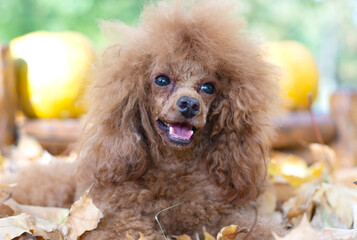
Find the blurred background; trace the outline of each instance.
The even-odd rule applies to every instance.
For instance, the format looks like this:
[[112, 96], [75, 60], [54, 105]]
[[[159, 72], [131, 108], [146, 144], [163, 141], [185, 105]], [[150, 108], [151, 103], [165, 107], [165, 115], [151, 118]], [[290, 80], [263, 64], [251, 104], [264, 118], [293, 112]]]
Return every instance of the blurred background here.
[[[317, 62], [320, 76], [320, 84], [318, 102], [314, 108], [324, 111], [328, 109], [328, 95], [338, 86], [357, 86], [357, 1], [351, 0], [241, 0], [241, 15], [248, 21], [247, 30], [257, 35], [265, 41], [295, 40], [302, 43], [311, 51]], [[96, 49], [102, 49], [106, 43], [101, 34], [97, 24], [97, 19], [114, 20], [119, 20], [132, 25], [137, 25], [140, 12], [145, 4], [145, 0], [78, 0], [74, 1], [68, 0], [55, 1], [39, 0], [0, 0], [0, 42], [7, 43], [16, 37], [35, 31], [43, 30], [48, 31], [76, 31], [84, 34], [93, 42]]]

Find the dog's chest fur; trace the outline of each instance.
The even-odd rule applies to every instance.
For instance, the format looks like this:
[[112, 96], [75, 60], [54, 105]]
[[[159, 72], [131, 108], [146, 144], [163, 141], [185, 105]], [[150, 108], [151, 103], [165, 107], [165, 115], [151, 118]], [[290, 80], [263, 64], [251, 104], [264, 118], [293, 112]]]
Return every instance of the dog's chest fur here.
[[[216, 231], [218, 226], [222, 226], [222, 218], [232, 213], [232, 204], [222, 202], [220, 196], [215, 195], [218, 191], [217, 187], [209, 181], [205, 173], [195, 166], [180, 168], [176, 165], [167, 165], [165, 171], [161, 168], [154, 168], [149, 170], [143, 177], [138, 180], [117, 185], [105, 186], [105, 188], [93, 189], [93, 194], [97, 196], [94, 201], [98, 203], [105, 216], [113, 212], [113, 205], [116, 205], [115, 213], [129, 211], [146, 219], [151, 219], [153, 228], [160, 230], [154, 216], [163, 209], [170, 208], [159, 214], [158, 218], [166, 233], [171, 234], [194, 234], [197, 232], [202, 232], [203, 226], [209, 230]], [[96, 195], [96, 191], [100, 192], [101, 196]], [[102, 200], [108, 200], [107, 204]], [[112, 206], [108, 210], [107, 206]]]

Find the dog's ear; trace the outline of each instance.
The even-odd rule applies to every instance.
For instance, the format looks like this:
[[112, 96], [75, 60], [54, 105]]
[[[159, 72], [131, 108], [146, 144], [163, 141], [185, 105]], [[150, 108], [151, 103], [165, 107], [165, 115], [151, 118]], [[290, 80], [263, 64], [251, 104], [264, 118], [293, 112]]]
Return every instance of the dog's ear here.
[[[222, 196], [231, 201], [243, 202], [253, 200], [261, 193], [264, 188], [267, 169], [268, 141], [272, 132], [272, 128], [270, 118], [270, 111], [272, 100], [265, 92], [258, 96], [259, 89], [254, 89], [254, 86], [245, 85], [236, 83], [230, 85], [230, 90], [217, 98], [213, 105], [213, 109], [208, 123], [212, 126], [206, 135], [208, 140], [203, 148], [202, 162], [211, 178], [222, 190]], [[272, 87], [267, 86], [267, 92]]]
[[[140, 45], [128, 39], [124, 40], [108, 48], [104, 53], [94, 70], [94, 81], [89, 90], [89, 99], [90, 107], [87, 117], [88, 121], [79, 145], [80, 152], [77, 170], [78, 181], [106, 183], [116, 183], [138, 178], [145, 172], [150, 161], [150, 149], [148, 144], [153, 141], [154, 136], [152, 126], [150, 122], [148, 97], [150, 89], [147, 85], [150, 62], [149, 57], [140, 49]], [[140, 39], [139, 32], [134, 29], [126, 29], [131, 32], [131, 37]]]
[[[144, 99], [137, 97], [134, 90], [128, 90], [128, 93], [108, 113], [101, 109], [96, 113], [104, 119], [96, 119], [88, 123], [88, 128], [83, 137], [78, 169], [78, 177], [86, 181], [105, 183], [117, 183], [138, 178], [145, 172], [150, 161], [150, 151], [148, 143], [151, 136], [150, 132], [152, 132], [150, 121], [146, 104]], [[104, 105], [103, 108], [109, 107]]]

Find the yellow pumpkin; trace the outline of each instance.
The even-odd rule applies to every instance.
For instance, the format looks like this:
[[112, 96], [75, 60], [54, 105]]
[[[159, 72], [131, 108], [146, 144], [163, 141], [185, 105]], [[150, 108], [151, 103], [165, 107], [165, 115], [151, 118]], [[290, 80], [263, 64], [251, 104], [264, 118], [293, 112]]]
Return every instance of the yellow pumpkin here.
[[280, 71], [280, 86], [282, 90], [281, 95], [284, 101], [284, 106], [290, 110], [307, 110], [309, 106], [308, 94], [311, 93], [313, 102], [316, 97], [318, 92], [318, 81], [319, 79], [317, 67], [314, 59], [309, 50], [301, 43], [293, 41], [282, 41], [280, 42], [271, 42], [266, 44], [266, 50], [268, 58], [268, 61], [278, 66]]
[[94, 52], [93, 47], [89, 40], [80, 33], [70, 32], [50, 33], [52, 32], [38, 31], [13, 39], [10, 43], [10, 48], [13, 56], [17, 61], [17, 82], [19, 99], [22, 109], [27, 116], [41, 118], [64, 118], [77, 117], [85, 112], [86, 106], [82, 98], [85, 85], [86, 79], [90, 65], [94, 58]]

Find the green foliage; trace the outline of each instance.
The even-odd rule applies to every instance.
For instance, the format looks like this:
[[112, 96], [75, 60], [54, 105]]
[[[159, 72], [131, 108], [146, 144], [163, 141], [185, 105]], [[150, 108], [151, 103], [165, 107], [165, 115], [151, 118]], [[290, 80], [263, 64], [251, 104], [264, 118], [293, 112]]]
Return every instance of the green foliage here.
[[0, 0], [0, 42], [9, 42], [12, 38], [34, 31], [42, 30], [51, 31], [62, 31], [71, 30], [81, 32], [90, 37], [96, 43], [101, 43], [100, 31], [97, 22], [98, 19], [114, 20], [119, 20], [132, 25], [138, 18], [144, 4], [144, 0], [56, 0]]
[[[319, 63], [320, 71], [327, 74], [343, 83], [350, 83], [357, 84], [357, 2], [353, 0], [241, 0], [241, 15], [247, 19], [248, 25], [247, 31], [253, 32], [267, 41], [286, 40], [296, 40], [305, 44], [314, 54]], [[81, 32], [90, 37], [97, 46], [103, 46], [105, 42], [96, 23], [98, 19], [113, 20], [119, 20], [131, 25], [136, 24], [140, 13], [146, 1], [151, 0], [0, 0], [0, 42], [8, 42], [13, 38], [36, 30], [61, 31], [71, 30]]]

